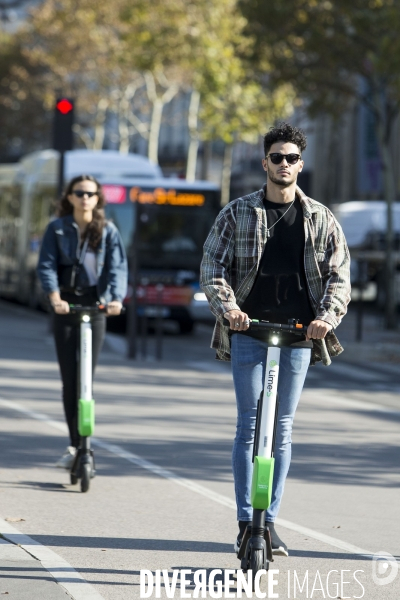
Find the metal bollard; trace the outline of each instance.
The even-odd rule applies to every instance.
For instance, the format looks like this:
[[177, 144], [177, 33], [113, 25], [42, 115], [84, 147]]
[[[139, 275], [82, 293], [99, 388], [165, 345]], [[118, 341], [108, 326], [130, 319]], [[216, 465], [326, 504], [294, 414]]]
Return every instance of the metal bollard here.
[[163, 330], [163, 323], [162, 300], [162, 295], [164, 288], [164, 284], [156, 284], [157, 298], [157, 306], [156, 329], [156, 359], [161, 361], [162, 357]]
[[142, 318], [141, 323], [141, 330], [140, 334], [141, 338], [141, 356], [144, 360], [147, 356], [147, 337], [148, 331], [147, 318], [146, 311], [147, 305], [144, 305], [144, 309]]
[[356, 341], [358, 342], [362, 341], [363, 319], [364, 313], [363, 296], [366, 285], [368, 273], [367, 270], [367, 263], [362, 260], [357, 261], [358, 273], [357, 277], [359, 290], [359, 298], [357, 304], [356, 332]]

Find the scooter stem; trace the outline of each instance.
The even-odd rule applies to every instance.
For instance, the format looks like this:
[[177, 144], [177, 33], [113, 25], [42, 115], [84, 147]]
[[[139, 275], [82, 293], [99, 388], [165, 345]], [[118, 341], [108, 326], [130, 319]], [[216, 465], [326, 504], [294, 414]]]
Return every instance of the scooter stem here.
[[269, 346], [267, 355], [264, 391], [261, 403], [260, 425], [258, 439], [258, 446], [255, 452], [254, 459], [251, 494], [251, 502], [253, 509], [264, 510], [268, 509], [271, 503], [274, 467], [273, 448], [275, 422], [275, 418], [277, 407], [277, 391], [279, 370], [280, 354], [280, 347]]
[[279, 347], [269, 347], [267, 356], [264, 392], [262, 403], [261, 419], [259, 441], [255, 455], [266, 458], [271, 458], [273, 453], [273, 441], [275, 417], [277, 398], [277, 390], [279, 371], [280, 355], [281, 351]]
[[[81, 437], [87, 438], [93, 435], [94, 431], [95, 413], [95, 403], [92, 397], [92, 331], [90, 319], [89, 315], [83, 315], [80, 327], [80, 394], [78, 408], [78, 430]], [[85, 443], [86, 450], [89, 447], [89, 442], [86, 438]]]

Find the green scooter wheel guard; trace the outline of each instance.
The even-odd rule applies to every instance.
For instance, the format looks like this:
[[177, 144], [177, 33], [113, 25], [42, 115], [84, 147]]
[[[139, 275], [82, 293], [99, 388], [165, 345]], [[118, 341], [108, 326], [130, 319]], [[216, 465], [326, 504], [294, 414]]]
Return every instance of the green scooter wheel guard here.
[[254, 459], [251, 494], [251, 503], [253, 508], [264, 510], [268, 509], [271, 503], [274, 466], [275, 459], [273, 457], [267, 458], [256, 455]]
[[95, 414], [95, 401], [92, 399], [88, 400], [80, 398], [78, 406], [78, 429], [80, 436], [85, 437], [90, 437], [94, 434]]

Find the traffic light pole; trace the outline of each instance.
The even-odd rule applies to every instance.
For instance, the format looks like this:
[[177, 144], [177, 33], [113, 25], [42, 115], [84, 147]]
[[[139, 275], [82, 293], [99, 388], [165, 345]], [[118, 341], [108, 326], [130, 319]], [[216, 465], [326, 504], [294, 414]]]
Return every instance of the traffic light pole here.
[[134, 213], [134, 224], [132, 242], [130, 256], [130, 285], [132, 290], [127, 313], [128, 358], [135, 359], [137, 358], [137, 345], [138, 329], [137, 306], [137, 287], [139, 272], [138, 243], [140, 216], [140, 204], [136, 202]]
[[60, 151], [59, 164], [58, 175], [58, 179], [57, 196], [59, 200], [62, 196], [64, 188], [64, 183], [65, 161], [65, 153], [64, 151]]

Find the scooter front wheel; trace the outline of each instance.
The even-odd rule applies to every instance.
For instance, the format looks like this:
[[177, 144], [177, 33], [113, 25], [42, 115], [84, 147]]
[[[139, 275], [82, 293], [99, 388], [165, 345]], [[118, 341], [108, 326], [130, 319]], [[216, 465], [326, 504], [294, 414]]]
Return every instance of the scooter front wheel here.
[[259, 549], [253, 549], [250, 556], [249, 567], [252, 573], [252, 583], [253, 591], [255, 591], [255, 578], [257, 574], [260, 570], [264, 569], [264, 554], [263, 550]]
[[90, 463], [87, 463], [82, 465], [81, 483], [81, 492], [85, 493], [89, 490], [91, 475], [91, 467]]

